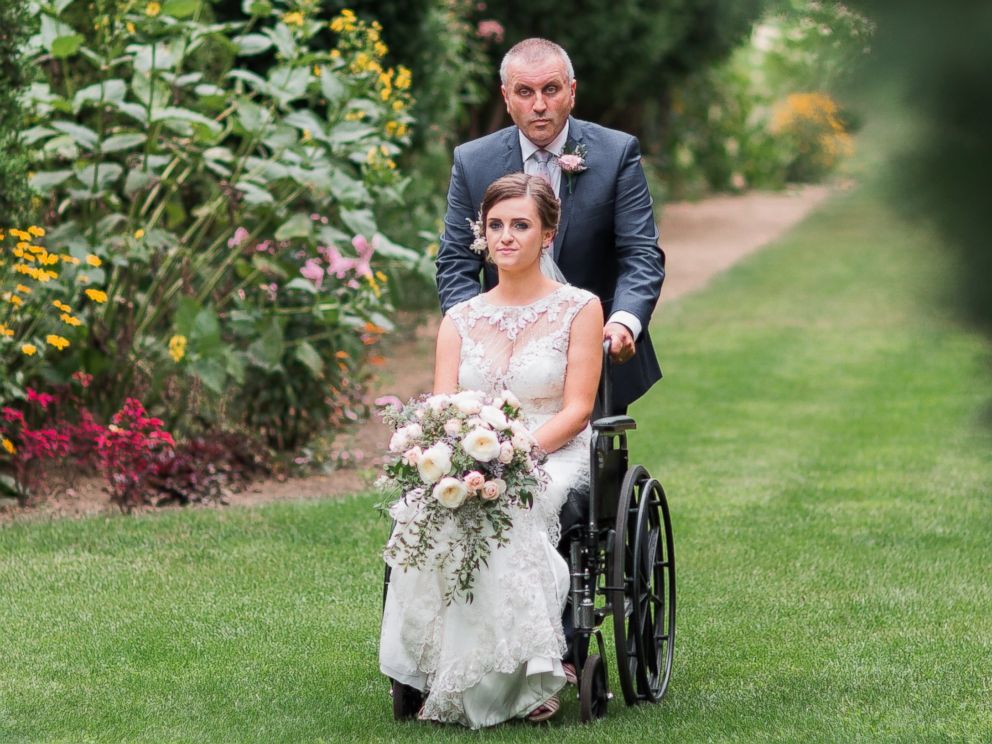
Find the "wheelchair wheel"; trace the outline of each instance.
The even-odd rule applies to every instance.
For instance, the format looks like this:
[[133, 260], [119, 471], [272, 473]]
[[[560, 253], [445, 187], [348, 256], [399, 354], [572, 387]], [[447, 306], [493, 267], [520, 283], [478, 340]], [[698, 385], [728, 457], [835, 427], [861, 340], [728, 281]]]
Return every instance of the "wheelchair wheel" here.
[[610, 601], [612, 606], [618, 673], [625, 701], [630, 706], [642, 701], [657, 702], [664, 696], [670, 680], [673, 657], [675, 632], [675, 569], [672, 531], [669, 511], [663, 488], [641, 465], [629, 469], [621, 487], [616, 524], [616, 537], [611, 566]]
[[609, 695], [605, 662], [599, 654], [593, 654], [588, 657], [583, 667], [579, 692], [581, 720], [584, 724], [603, 717], [607, 714]]
[[393, 715], [395, 721], [402, 721], [414, 719], [417, 715], [423, 702], [423, 694], [418, 690], [395, 680], [391, 680], [391, 688]]

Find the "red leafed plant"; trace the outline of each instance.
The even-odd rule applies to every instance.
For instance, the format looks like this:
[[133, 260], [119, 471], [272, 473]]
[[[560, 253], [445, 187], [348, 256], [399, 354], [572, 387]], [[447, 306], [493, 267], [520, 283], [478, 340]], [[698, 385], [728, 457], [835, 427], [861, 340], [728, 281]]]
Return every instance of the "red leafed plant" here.
[[136, 398], [127, 398], [121, 410], [114, 414], [112, 422], [98, 437], [96, 450], [100, 468], [108, 482], [112, 501], [124, 509], [128, 509], [145, 501], [145, 492], [149, 478], [156, 470], [160, 462], [171, 460], [174, 455], [175, 443], [171, 434], [163, 429], [163, 420], [148, 416], [142, 404]]

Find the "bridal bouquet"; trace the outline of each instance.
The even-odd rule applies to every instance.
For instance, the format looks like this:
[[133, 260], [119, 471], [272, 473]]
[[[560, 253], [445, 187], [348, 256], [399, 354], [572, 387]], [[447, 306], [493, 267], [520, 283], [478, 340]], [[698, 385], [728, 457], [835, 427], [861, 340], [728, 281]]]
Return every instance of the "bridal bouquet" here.
[[492, 397], [476, 391], [464, 391], [449, 395], [421, 396], [402, 407], [390, 406], [382, 417], [395, 430], [388, 447], [392, 455], [376, 485], [389, 497], [380, 507], [396, 521], [383, 555], [390, 565], [403, 568], [435, 568], [446, 578], [445, 603], [461, 596], [470, 603], [476, 570], [486, 564], [493, 547], [505, 546], [514, 510], [531, 508], [535, 494], [546, 483], [542, 454], [520, 419], [520, 403], [509, 390]]

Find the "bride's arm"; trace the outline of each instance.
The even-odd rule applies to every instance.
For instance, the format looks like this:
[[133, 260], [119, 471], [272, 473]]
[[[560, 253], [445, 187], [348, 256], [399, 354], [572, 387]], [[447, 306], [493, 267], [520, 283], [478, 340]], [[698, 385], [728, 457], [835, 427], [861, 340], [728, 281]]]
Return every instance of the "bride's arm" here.
[[461, 339], [453, 321], [446, 315], [442, 320], [438, 333], [436, 348], [434, 383], [433, 394], [452, 393], [457, 392]]
[[602, 367], [602, 350], [603, 314], [600, 302], [590, 301], [576, 316], [571, 325], [564, 389], [563, 409], [534, 432], [536, 441], [546, 452], [553, 452], [566, 444], [587, 425], [593, 409]]

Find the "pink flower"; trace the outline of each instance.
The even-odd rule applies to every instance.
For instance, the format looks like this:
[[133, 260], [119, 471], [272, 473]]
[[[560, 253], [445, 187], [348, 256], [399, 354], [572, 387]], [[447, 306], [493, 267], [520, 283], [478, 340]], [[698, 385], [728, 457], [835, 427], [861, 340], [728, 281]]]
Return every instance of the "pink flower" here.
[[305, 265], [301, 268], [300, 272], [303, 276], [311, 281], [315, 285], [317, 289], [321, 288], [324, 276], [324, 270], [316, 259], [311, 258], [306, 261]]
[[500, 490], [498, 484], [494, 481], [486, 481], [482, 487], [481, 499], [491, 501], [496, 499], [500, 494]]
[[480, 21], [477, 26], [477, 35], [481, 38], [489, 40], [499, 44], [503, 41], [505, 32], [504, 28], [499, 21], [492, 19]]
[[344, 279], [347, 273], [353, 269], [356, 263], [355, 259], [345, 257], [333, 246], [322, 246], [317, 249], [328, 263], [327, 274], [336, 276], [339, 279]]
[[266, 292], [270, 301], [275, 302], [277, 297], [277, 293], [278, 285], [274, 282], [272, 283], [259, 285], [261, 289]]
[[370, 264], [371, 258], [374, 252], [374, 247], [361, 235], [357, 235], [352, 239], [352, 244], [359, 255], [354, 267], [357, 274], [361, 276], [372, 276], [372, 272]]
[[238, 227], [232, 237], [227, 242], [228, 248], [235, 248], [247, 240], [250, 234], [244, 227]]
[[484, 476], [479, 471], [471, 471], [464, 477], [463, 481], [466, 487], [469, 491], [474, 493], [480, 489], [486, 481]]
[[29, 387], [27, 390], [27, 400], [30, 402], [36, 402], [43, 410], [47, 410], [48, 406], [55, 401], [55, 397], [47, 393], [40, 393]]
[[563, 154], [558, 159], [559, 165], [562, 171], [566, 173], [580, 173], [587, 169], [584, 158], [574, 153], [572, 154]]
[[402, 401], [396, 395], [386, 395], [375, 398], [374, 402], [375, 405], [381, 407], [388, 407], [402, 408]]
[[271, 240], [266, 240], [256, 245], [256, 252], [268, 252], [274, 255], [274, 252], [271, 247]]

